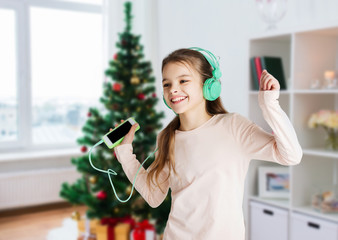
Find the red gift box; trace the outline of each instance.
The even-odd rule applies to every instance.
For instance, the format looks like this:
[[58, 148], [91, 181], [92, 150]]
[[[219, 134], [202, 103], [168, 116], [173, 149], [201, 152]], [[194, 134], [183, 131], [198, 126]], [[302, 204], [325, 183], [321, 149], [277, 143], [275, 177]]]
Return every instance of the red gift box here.
[[136, 223], [136, 225], [134, 229], [131, 234], [131, 240], [156, 240], [156, 238], [155, 229], [153, 225], [149, 223], [149, 221], [145, 219], [142, 222]]

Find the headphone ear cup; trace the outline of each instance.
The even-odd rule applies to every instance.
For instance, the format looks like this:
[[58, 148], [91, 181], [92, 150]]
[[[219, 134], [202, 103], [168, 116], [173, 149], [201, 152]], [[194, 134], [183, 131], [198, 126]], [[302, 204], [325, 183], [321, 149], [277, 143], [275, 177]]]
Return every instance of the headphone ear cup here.
[[163, 100], [166, 106], [170, 109], [171, 109], [166, 102], [165, 98], [164, 97], [163, 95]]
[[221, 85], [219, 81], [214, 79], [215, 78], [210, 78], [206, 80], [203, 87], [203, 92], [204, 98], [210, 101], [214, 101], [215, 100], [220, 96], [221, 90]]

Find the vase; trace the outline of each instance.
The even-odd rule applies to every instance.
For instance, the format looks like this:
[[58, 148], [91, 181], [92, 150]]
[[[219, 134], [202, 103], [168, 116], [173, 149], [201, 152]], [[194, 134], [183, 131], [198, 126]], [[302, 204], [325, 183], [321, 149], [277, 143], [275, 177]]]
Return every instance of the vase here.
[[284, 16], [286, 12], [287, 8], [287, 0], [256, 0], [256, 5], [261, 16], [264, 22], [268, 23], [267, 31], [276, 29], [276, 23], [281, 20]]
[[327, 136], [325, 144], [325, 148], [328, 150], [338, 150], [338, 134], [336, 130], [331, 128], [327, 128]]

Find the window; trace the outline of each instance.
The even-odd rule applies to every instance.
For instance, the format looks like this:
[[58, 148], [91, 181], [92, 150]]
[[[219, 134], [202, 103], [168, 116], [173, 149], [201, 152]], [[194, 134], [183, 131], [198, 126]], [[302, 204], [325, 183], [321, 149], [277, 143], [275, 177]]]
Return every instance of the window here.
[[17, 84], [17, 47], [15, 43], [17, 38], [16, 33], [16, 12], [12, 9], [4, 9], [0, 9], [0, 29], [1, 33], [0, 42], [0, 86], [0, 142], [13, 142], [18, 140], [17, 130], [18, 131], [17, 117], [18, 113]]
[[[0, 0], [0, 29], [1, 33], [0, 42], [0, 72], [0, 150], [18, 148], [39, 149], [50, 147], [77, 147], [76, 139], [82, 134], [81, 129], [87, 118], [88, 109], [93, 106], [100, 107], [99, 99], [102, 93], [102, 85], [104, 77], [103, 60], [103, 34], [101, 1], [96, 0], [76, 1], [39, 1], [27, 0], [17, 1], [15, 5], [4, 4], [6, 1]], [[19, 32], [23, 36], [18, 36]]]

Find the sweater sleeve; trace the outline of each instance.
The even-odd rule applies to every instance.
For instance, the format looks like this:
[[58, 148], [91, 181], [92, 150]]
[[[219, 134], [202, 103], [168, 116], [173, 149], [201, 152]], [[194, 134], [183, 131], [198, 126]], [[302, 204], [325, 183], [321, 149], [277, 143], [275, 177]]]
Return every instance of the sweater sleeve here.
[[[147, 170], [142, 166], [138, 173], [136, 178], [134, 187], [141, 195], [148, 204], [153, 208], [158, 207], [164, 200], [168, 193], [169, 187], [169, 177], [166, 181], [168, 174], [168, 169], [166, 164], [160, 175], [158, 180], [164, 193], [161, 190], [158, 186], [151, 183], [151, 189], [147, 184], [146, 180], [148, 172], [152, 165], [147, 168]], [[141, 165], [141, 164], [136, 158], [136, 156], [133, 152], [133, 148], [131, 143], [129, 144], [125, 144], [119, 145], [114, 148], [115, 153], [118, 160], [121, 163], [122, 167], [132, 185], [136, 174]], [[157, 150], [155, 153], [155, 159], [157, 158], [158, 152]], [[155, 178], [153, 178], [155, 183], [156, 183]], [[155, 148], [157, 148], [157, 143]]]
[[259, 91], [258, 98], [259, 105], [262, 111], [265, 120], [273, 130], [274, 134], [271, 134], [267, 132], [250, 120], [244, 117], [239, 114], [235, 113], [236, 123], [235, 135], [236, 135], [242, 145], [244, 150], [250, 160], [253, 159], [271, 161], [283, 165], [295, 165], [300, 163], [303, 155], [302, 149], [297, 138], [295, 131], [288, 117], [279, 104], [278, 97], [279, 99], [279, 90], [273, 90], [269, 91]]

